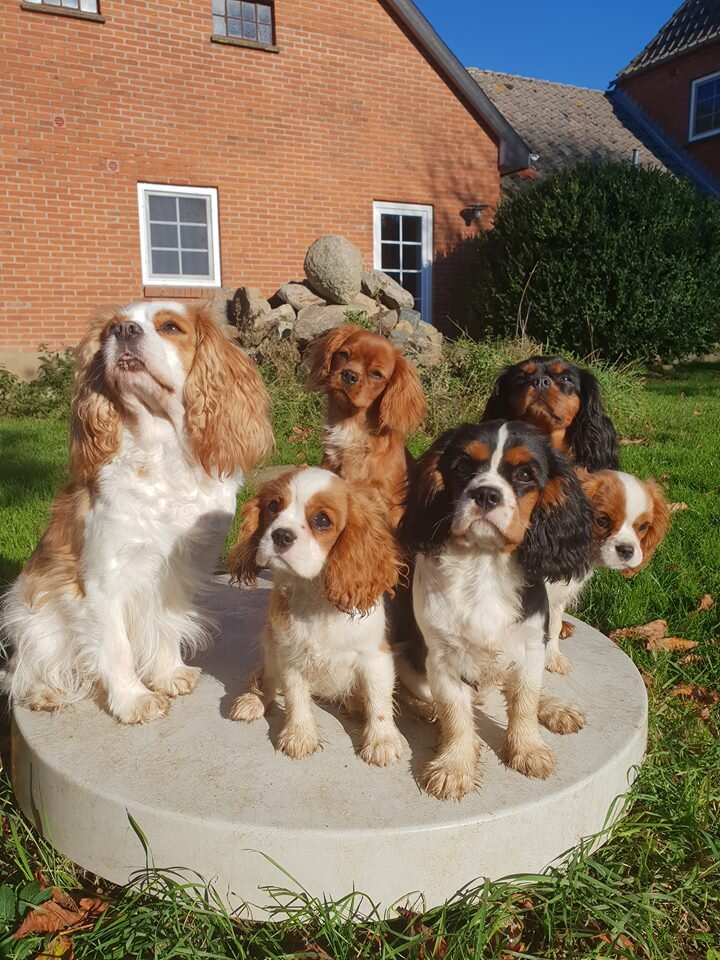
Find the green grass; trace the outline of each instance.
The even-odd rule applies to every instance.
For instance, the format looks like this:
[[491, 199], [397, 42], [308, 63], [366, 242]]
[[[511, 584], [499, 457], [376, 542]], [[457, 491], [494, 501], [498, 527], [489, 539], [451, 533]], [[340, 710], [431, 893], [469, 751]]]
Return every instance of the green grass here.
[[[650, 701], [650, 743], [648, 757], [630, 794], [625, 815], [599, 850], [577, 849], [566, 868], [502, 883], [483, 883], [459, 893], [453, 902], [417, 917], [380, 917], [359, 893], [340, 903], [323, 903], [279, 889], [265, 892], [265, 902], [291, 907], [292, 920], [257, 925], [228, 915], [207, 886], [188, 886], [172, 876], [151, 874], [126, 889], [99, 886], [111, 905], [94, 927], [74, 934], [75, 958], [269, 958], [302, 957], [341, 960], [360, 958], [533, 958], [649, 957], [655, 960], [720, 960], [720, 706], [711, 706], [705, 717], [698, 706], [669, 695], [676, 683], [690, 683], [720, 690], [720, 367], [687, 365], [671, 375], [650, 378], [640, 394], [633, 376], [611, 401], [624, 435], [648, 440], [645, 445], [622, 447], [624, 469], [663, 478], [670, 500], [687, 502], [689, 509], [674, 514], [669, 535], [649, 568], [630, 581], [600, 571], [584, 597], [580, 615], [605, 631], [662, 617], [668, 620], [670, 634], [697, 640], [699, 659], [682, 665], [679, 654], [647, 653], [639, 641], [621, 642], [647, 678]], [[0, 553], [3, 577], [12, 576], [24, 561], [47, 517], [51, 497], [63, 479], [66, 429], [60, 421], [0, 420], [4, 467], [0, 496]], [[15, 809], [7, 779], [0, 779], [0, 957], [36, 957], [46, 941], [39, 937], [13, 942], [11, 933], [38, 893], [32, 882], [35, 869], [72, 894], [95, 889], [96, 880], [76, 870], [35, 834]], [[293, 382], [272, 387], [279, 462], [316, 462], [319, 455], [319, 405]], [[441, 429], [447, 420], [480, 407], [488, 377], [478, 374], [476, 391], [438, 375], [430, 386], [438, 391], [433, 429]], [[694, 612], [703, 593], [711, 593], [719, 602], [705, 613]], [[309, 428], [299, 444], [289, 442], [296, 424]], [[428, 435], [419, 434], [413, 445], [417, 453], [428, 443]], [[3, 882], [13, 893], [3, 895]]]

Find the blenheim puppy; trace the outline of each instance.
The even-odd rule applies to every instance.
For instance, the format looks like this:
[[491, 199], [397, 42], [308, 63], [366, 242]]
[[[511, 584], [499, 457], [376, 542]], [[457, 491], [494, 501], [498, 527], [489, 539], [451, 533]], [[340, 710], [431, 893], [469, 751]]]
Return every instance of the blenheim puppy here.
[[383, 766], [399, 761], [404, 746], [393, 719], [394, 666], [387, 640], [382, 594], [395, 588], [401, 565], [386, 509], [375, 494], [320, 468], [299, 468], [264, 486], [245, 506], [239, 539], [229, 558], [229, 570], [239, 582], [254, 584], [261, 568], [266, 567], [274, 574], [268, 621], [263, 636], [263, 670], [252, 690], [236, 700], [231, 712], [232, 719], [250, 722], [260, 718], [278, 695], [284, 696], [285, 720], [277, 745], [288, 755], [298, 759], [316, 751], [321, 743], [311, 708], [311, 696], [350, 702], [363, 714], [364, 726], [360, 755], [367, 763]]
[[385, 338], [350, 323], [332, 330], [313, 345], [309, 358], [310, 373], [309, 386], [326, 394], [327, 403], [322, 466], [349, 480], [359, 482], [378, 490], [390, 509], [392, 522], [396, 526], [402, 514], [408, 476], [414, 463], [405, 446], [409, 433], [422, 422], [426, 409], [423, 391], [415, 369]]
[[438, 753], [422, 772], [422, 783], [429, 793], [441, 799], [460, 799], [475, 787], [478, 751], [473, 712], [473, 684], [480, 693], [496, 683], [502, 688], [509, 710], [504, 755], [509, 766], [528, 776], [545, 778], [554, 770], [555, 756], [540, 734], [538, 721], [554, 733], [577, 732], [585, 723], [579, 711], [541, 694], [549, 606], [544, 582], [584, 577], [590, 565], [591, 509], [570, 464], [537, 430], [523, 423], [495, 421], [479, 425], [465, 424], [442, 435], [420, 461], [400, 533], [418, 553], [413, 583], [414, 614], [427, 647], [426, 672], [439, 723]]
[[534, 356], [523, 362], [506, 368], [497, 379], [490, 399], [482, 417], [483, 421], [498, 419], [519, 420], [532, 424], [549, 437], [553, 446], [567, 453], [576, 464], [592, 471], [603, 469], [617, 470], [619, 466], [618, 440], [615, 428], [603, 409], [599, 384], [594, 376], [588, 371], [573, 365], [559, 357]]
[[[647, 565], [665, 536], [669, 520], [669, 509], [662, 490], [654, 481], [645, 481], [626, 473], [608, 470], [591, 473], [581, 469], [577, 472], [593, 510], [593, 542], [592, 555], [594, 567], [602, 567], [619, 571], [626, 577], [632, 576]], [[548, 584], [550, 620], [546, 667], [551, 671], [566, 675], [570, 669], [570, 661], [559, 651], [559, 639], [573, 634], [574, 628], [561, 620], [566, 608], [574, 602], [592, 575], [590, 570], [584, 578]]]
[[258, 372], [244, 353], [227, 339], [208, 306], [153, 301], [98, 312], [78, 350], [71, 421], [70, 482], [55, 500], [48, 528], [4, 602], [2, 626], [14, 649], [4, 686], [15, 703], [51, 711], [95, 692], [103, 695], [108, 711], [122, 724], [152, 721], [167, 712], [172, 697], [194, 691], [200, 671], [183, 664], [182, 653], [190, 653], [208, 640], [207, 620], [196, 604], [218, 558], [236, 506], [236, 496], [244, 474], [273, 447], [267, 395]]

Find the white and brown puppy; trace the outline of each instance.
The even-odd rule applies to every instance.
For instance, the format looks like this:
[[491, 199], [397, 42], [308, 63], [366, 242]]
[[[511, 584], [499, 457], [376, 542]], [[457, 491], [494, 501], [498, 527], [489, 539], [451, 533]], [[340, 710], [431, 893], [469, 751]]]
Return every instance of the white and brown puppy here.
[[591, 510], [569, 461], [533, 427], [520, 422], [491, 421], [481, 425], [465, 424], [441, 436], [419, 462], [417, 480], [412, 486], [400, 536], [418, 554], [413, 582], [414, 613], [426, 645], [426, 673], [440, 726], [437, 756], [425, 766], [421, 779], [426, 790], [440, 799], [460, 799], [475, 788], [478, 751], [473, 712], [473, 684], [480, 692], [497, 683], [502, 689], [509, 710], [504, 755], [509, 766], [528, 776], [546, 778], [555, 767], [554, 753], [541, 737], [538, 722], [557, 733], [577, 732], [585, 723], [578, 710], [541, 694], [549, 607], [544, 581], [584, 577], [590, 565]]
[[[662, 490], [653, 480], [645, 481], [621, 471], [603, 470], [593, 473], [577, 469], [583, 489], [593, 508], [593, 566], [620, 571], [625, 577], [631, 577], [648, 564], [665, 535], [669, 520], [669, 509]], [[570, 623], [563, 623], [563, 615], [568, 606], [575, 602], [592, 575], [592, 570], [583, 578], [564, 582], [548, 583], [550, 619], [546, 666], [549, 671], [564, 674], [570, 671], [570, 662], [559, 650], [559, 639], [572, 635], [574, 629]]]
[[163, 301], [106, 309], [97, 314], [78, 350], [72, 410], [69, 483], [57, 496], [46, 532], [4, 601], [0, 626], [14, 650], [3, 686], [15, 703], [50, 711], [94, 693], [101, 693], [110, 713], [121, 723], [143, 723], [164, 715], [173, 696], [193, 692], [200, 670], [185, 665], [182, 657], [208, 641], [208, 623], [200, 603], [236, 508], [236, 496], [244, 475], [272, 446], [268, 399], [259, 373], [247, 356], [226, 337], [209, 304], [190, 305]]
[[368, 763], [383, 766], [399, 761], [404, 745], [393, 718], [394, 665], [387, 642], [383, 594], [394, 589], [402, 566], [387, 509], [378, 496], [323, 469], [306, 467], [295, 470], [265, 485], [244, 507], [240, 535], [228, 561], [233, 578], [253, 586], [262, 567], [275, 574], [268, 619], [263, 638], [263, 668], [252, 690], [235, 700], [230, 717], [247, 722], [259, 719], [278, 696], [284, 696], [285, 722], [277, 742], [280, 750], [298, 759], [316, 752], [321, 742], [311, 708], [312, 697], [354, 703], [363, 715], [364, 725], [360, 757]]

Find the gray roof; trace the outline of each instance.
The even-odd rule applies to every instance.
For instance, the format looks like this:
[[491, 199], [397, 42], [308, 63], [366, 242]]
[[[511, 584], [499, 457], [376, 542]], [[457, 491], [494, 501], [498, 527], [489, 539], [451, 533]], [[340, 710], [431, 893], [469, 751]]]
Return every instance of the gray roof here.
[[692, 50], [711, 41], [720, 39], [720, 0], [686, 0], [641, 52], [624, 68], [618, 74], [618, 79], [624, 78]]
[[468, 71], [476, 82], [522, 137], [537, 157], [532, 166], [541, 175], [585, 161], [612, 162], [632, 160], [633, 149], [638, 149], [640, 164], [675, 169], [671, 159], [659, 143], [633, 122], [622, 106], [614, 101], [612, 94], [601, 91], [472, 68]]
[[502, 114], [480, 88], [471, 81], [465, 68], [442, 40], [412, 0], [382, 0], [403, 25], [427, 58], [445, 77], [456, 96], [480, 118], [499, 140], [499, 162], [501, 174], [505, 174], [528, 167], [529, 153], [527, 146], [506, 116]]

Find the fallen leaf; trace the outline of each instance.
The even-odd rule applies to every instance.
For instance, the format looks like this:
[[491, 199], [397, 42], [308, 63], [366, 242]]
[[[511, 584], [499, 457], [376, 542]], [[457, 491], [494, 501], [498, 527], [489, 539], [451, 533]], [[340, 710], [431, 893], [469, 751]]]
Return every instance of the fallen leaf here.
[[26, 914], [20, 926], [14, 935], [14, 939], [21, 939], [32, 934], [41, 934], [54, 933], [80, 924], [84, 918], [84, 914], [76, 910], [70, 910], [62, 907], [51, 899], [33, 909]]
[[633, 953], [635, 952], [634, 944], [632, 942], [628, 937], [623, 934], [612, 937], [607, 934], [603, 933], [597, 935], [595, 938], [609, 944], [616, 949], [621, 949]]
[[613, 640], [620, 638], [625, 638], [649, 640], [657, 640], [661, 639], [665, 636], [667, 628], [667, 621], [659, 619], [640, 626], [624, 628], [614, 630], [609, 633], [609, 638]]
[[[420, 919], [420, 914], [405, 908], [397, 908], [399, 913], [405, 920], [408, 926], [408, 932], [415, 936], [422, 936], [423, 940], [418, 947], [418, 960], [441, 960], [445, 955], [448, 945], [446, 940], [439, 936]], [[434, 939], [434, 947], [430, 945]]]
[[648, 443], [647, 438], [637, 438], [621, 437], [619, 440], [620, 445], [626, 446], [635, 445], [647, 445]]
[[98, 898], [81, 898], [79, 902], [80, 908], [85, 912], [88, 917], [97, 916], [104, 912], [108, 909], [109, 903]]
[[692, 649], [698, 645], [697, 641], [688, 640], [677, 637], [662, 637], [664, 638], [650, 639], [646, 642], [645, 647], [649, 651], [667, 651], [672, 652], [682, 650], [688, 650]]
[[679, 684], [672, 688], [670, 692], [670, 696], [675, 697], [680, 697], [693, 700], [696, 703], [708, 705], [714, 705], [720, 702], [720, 693], [703, 686], [688, 684]]
[[679, 659], [678, 664], [685, 665], [701, 661], [702, 657], [697, 654], [687, 654]]
[[705, 594], [701, 599], [695, 613], [699, 612], [703, 612], [708, 610], [712, 608], [714, 604], [714, 598], [709, 594]]
[[332, 957], [320, 946], [314, 943], [307, 943], [304, 947], [302, 954], [305, 958], [316, 960], [332, 960]]
[[688, 509], [688, 504], [684, 502], [672, 502], [668, 504], [670, 513], [680, 512]]
[[52, 958], [52, 960], [73, 960], [74, 954], [74, 949], [72, 941], [64, 936], [58, 936], [53, 939], [43, 953], [37, 955], [36, 960], [45, 960], [45, 958]]
[[656, 686], [656, 682], [654, 678], [646, 673], [642, 672], [641, 675], [642, 680], [647, 690], [653, 689]]
[[572, 637], [575, 633], [575, 627], [572, 623], [563, 620], [561, 626], [560, 634], [559, 635], [560, 639], [566, 639]]

